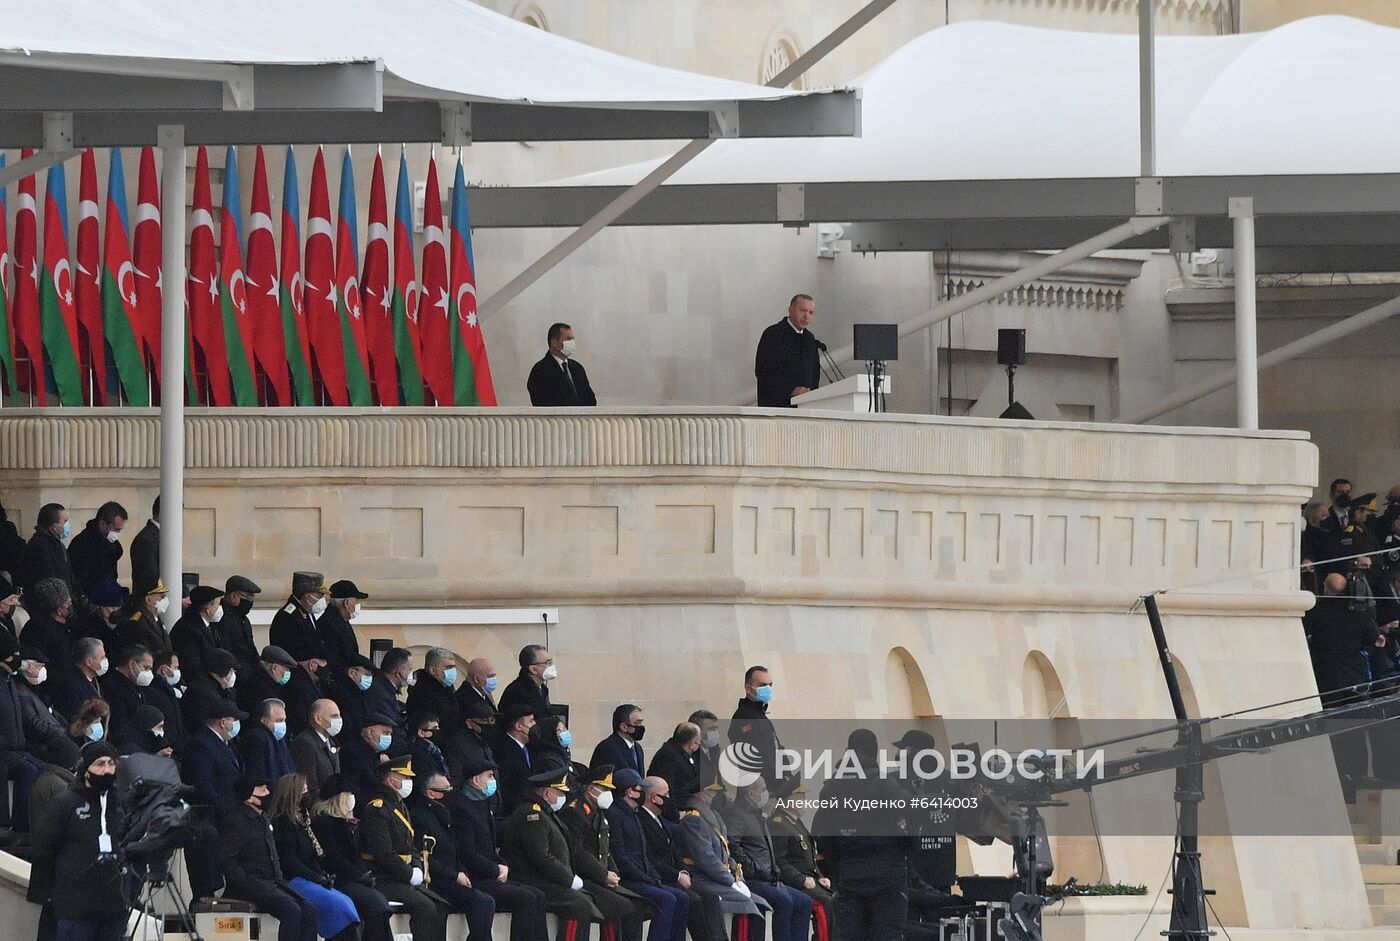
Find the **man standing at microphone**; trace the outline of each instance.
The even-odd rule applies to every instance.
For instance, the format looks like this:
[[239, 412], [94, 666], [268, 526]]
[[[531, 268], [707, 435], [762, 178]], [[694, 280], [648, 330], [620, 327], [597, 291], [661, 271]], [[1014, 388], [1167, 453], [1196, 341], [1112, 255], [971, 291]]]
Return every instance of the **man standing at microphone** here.
[[786, 317], [765, 329], [758, 345], [755, 363], [759, 407], [792, 407], [791, 399], [817, 387], [821, 378], [818, 354], [819, 342], [807, 328], [813, 319], [815, 306], [813, 298], [806, 294], [797, 294], [791, 299]]

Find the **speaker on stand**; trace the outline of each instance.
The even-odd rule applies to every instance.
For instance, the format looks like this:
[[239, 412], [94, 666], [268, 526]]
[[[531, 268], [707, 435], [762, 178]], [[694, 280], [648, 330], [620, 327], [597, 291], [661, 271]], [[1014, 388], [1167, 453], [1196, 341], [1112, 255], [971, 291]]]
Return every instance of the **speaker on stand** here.
[[1034, 417], [1016, 400], [1014, 390], [1014, 380], [1016, 369], [1026, 364], [1026, 330], [1022, 328], [1003, 328], [998, 330], [998, 364], [1006, 367], [1008, 382], [1008, 406], [999, 417], [1007, 419], [1019, 419], [1028, 420]]

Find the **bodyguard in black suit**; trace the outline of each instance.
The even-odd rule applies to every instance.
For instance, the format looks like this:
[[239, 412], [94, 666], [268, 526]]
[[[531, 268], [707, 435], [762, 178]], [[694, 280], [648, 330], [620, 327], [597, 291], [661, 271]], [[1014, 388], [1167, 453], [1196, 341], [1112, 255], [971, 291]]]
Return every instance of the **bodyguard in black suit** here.
[[597, 401], [583, 366], [572, 359], [576, 347], [572, 329], [567, 323], [553, 323], [547, 334], [549, 350], [532, 368], [527, 383], [532, 405], [539, 407], [577, 406], [596, 406]]
[[817, 341], [808, 328], [814, 315], [814, 301], [809, 295], [798, 294], [791, 299], [786, 317], [765, 329], [758, 345], [755, 361], [755, 374], [757, 381], [757, 405], [769, 407], [791, 407], [791, 398], [816, 388], [821, 380]]

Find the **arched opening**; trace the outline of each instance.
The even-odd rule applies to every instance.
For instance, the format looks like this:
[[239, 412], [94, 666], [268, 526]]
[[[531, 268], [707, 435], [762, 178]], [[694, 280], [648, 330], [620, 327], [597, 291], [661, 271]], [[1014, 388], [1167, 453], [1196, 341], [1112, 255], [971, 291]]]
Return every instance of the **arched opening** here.
[[909, 718], [915, 720], [924, 719], [933, 720], [936, 716], [927, 684], [922, 670], [910, 652], [902, 645], [891, 650], [886, 660], [884, 683], [887, 698], [884, 715], [891, 719]]

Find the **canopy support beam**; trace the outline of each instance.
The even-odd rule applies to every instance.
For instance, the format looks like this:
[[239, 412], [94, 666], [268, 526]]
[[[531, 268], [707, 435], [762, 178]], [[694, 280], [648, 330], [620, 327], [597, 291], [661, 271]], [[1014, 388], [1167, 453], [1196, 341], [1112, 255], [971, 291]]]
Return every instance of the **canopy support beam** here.
[[1139, 71], [1141, 178], [1151, 178], [1156, 176], [1156, 104], [1155, 79], [1155, 0], [1139, 0]]
[[[1257, 370], [1263, 370], [1284, 363], [1400, 314], [1400, 297], [1396, 297], [1275, 349], [1258, 357]], [[1238, 374], [1238, 366], [1188, 386], [1149, 407], [1114, 417], [1113, 422], [1133, 424], [1144, 423], [1234, 384]]]
[[1246, 197], [1230, 199], [1229, 208], [1234, 228], [1236, 373], [1239, 379], [1236, 384], [1236, 413], [1237, 427], [1243, 430], [1259, 429], [1256, 293], [1255, 248], [1253, 199]]
[[[165, 124], [158, 129], [158, 144], [161, 154], [161, 204], [165, 209], [162, 220], [162, 263], [160, 453], [160, 492], [162, 507], [160, 523], [160, 576], [170, 593], [180, 592], [183, 564], [184, 414], [185, 317], [186, 155], [183, 126]], [[182, 613], [177, 593], [164, 614], [165, 625], [170, 628]]]
[[[488, 318], [547, 274], [708, 148], [716, 137], [692, 140], [635, 184], [626, 189], [565, 238], [483, 302], [478, 309], [479, 318]], [[766, 83], [770, 87], [784, 87], [803, 74], [881, 12], [893, 4], [896, 0], [869, 0], [859, 11]], [[714, 122], [723, 130], [733, 117], [717, 111]]]

